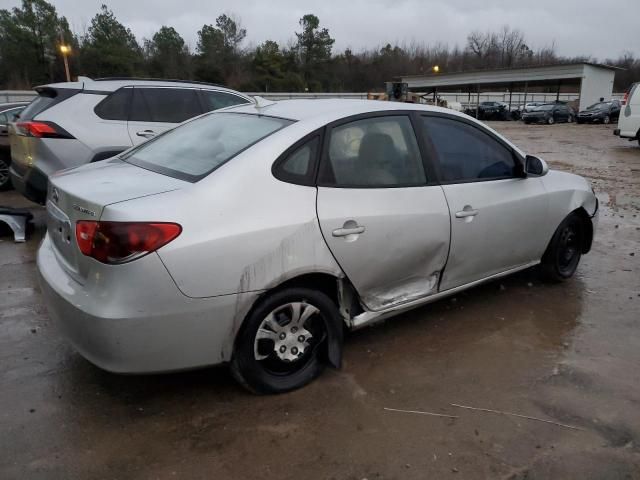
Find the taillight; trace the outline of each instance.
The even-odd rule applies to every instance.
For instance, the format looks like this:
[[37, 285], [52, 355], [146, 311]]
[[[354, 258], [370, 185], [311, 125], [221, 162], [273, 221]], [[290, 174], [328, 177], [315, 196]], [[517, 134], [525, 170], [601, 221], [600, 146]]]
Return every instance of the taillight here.
[[85, 255], [107, 264], [121, 264], [137, 259], [160, 248], [175, 239], [182, 232], [182, 228], [178, 223], [112, 222], [84, 221], [77, 221], [76, 228], [76, 238], [80, 251]]
[[16, 130], [19, 135], [41, 138], [56, 138], [73, 139], [74, 137], [53, 122], [24, 121], [26, 122], [18, 122], [16, 125]]
[[624, 95], [622, 101], [621, 99], [621, 104], [622, 106], [626, 105], [627, 101], [628, 101], [629, 91], [626, 91]]

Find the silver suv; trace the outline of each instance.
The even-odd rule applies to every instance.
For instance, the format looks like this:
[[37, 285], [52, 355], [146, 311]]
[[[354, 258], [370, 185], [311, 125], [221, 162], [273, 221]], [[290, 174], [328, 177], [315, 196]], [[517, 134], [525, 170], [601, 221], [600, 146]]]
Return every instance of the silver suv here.
[[194, 82], [119, 78], [95, 79], [79, 77], [77, 82], [59, 83], [36, 87], [38, 97], [22, 112], [18, 121], [10, 124], [9, 131], [12, 160], [10, 170], [11, 181], [16, 189], [29, 199], [42, 204], [46, 197], [48, 176], [59, 170], [109, 158], [188, 119], [206, 112], [229, 106], [252, 102], [250, 98], [238, 92], [215, 85]]

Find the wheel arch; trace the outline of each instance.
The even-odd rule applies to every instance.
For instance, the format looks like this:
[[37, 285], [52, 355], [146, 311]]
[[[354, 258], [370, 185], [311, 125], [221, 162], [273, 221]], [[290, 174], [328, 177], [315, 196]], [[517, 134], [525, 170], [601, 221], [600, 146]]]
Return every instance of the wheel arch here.
[[583, 228], [582, 249], [582, 253], [585, 254], [589, 252], [591, 248], [593, 239], [593, 232], [594, 234], [593, 225], [590, 215], [587, 212], [584, 207], [581, 206], [570, 213], [570, 215], [577, 215], [581, 220]]
[[233, 341], [234, 349], [246, 320], [261, 303], [272, 294], [291, 288], [305, 288], [322, 292], [329, 297], [339, 310], [342, 321], [340, 325], [327, 325], [327, 330], [329, 335], [326, 356], [326, 361], [335, 368], [340, 368], [342, 361], [342, 349], [343, 331], [346, 326], [350, 325], [351, 318], [363, 311], [355, 288], [346, 277], [334, 273], [313, 271], [301, 273], [283, 280], [267, 289], [257, 297], [241, 321], [236, 330]]

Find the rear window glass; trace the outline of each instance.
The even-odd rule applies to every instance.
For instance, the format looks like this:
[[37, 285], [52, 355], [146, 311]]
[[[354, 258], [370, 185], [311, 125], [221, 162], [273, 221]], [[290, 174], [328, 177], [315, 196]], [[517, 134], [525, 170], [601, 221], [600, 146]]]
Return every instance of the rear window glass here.
[[21, 113], [19, 117], [23, 120], [32, 120], [37, 115], [56, 104], [59, 103], [76, 94], [79, 90], [65, 88], [61, 89], [44, 88], [38, 92], [40, 96], [36, 97]]
[[294, 121], [273, 117], [249, 114], [215, 113], [182, 125], [128, 152], [120, 158], [130, 163], [159, 173], [193, 182], [201, 179], [245, 149], [278, 130], [289, 125]]

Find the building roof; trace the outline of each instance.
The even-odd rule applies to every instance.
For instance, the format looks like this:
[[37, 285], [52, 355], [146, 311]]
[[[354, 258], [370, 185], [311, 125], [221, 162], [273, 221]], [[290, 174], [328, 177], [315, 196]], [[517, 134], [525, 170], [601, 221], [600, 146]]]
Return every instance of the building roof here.
[[396, 77], [396, 80], [408, 83], [409, 88], [422, 88], [449, 87], [469, 85], [493, 85], [513, 83], [547, 84], [556, 83], [560, 80], [574, 80], [581, 79], [589, 68], [596, 68], [611, 71], [614, 75], [617, 70], [624, 70], [618, 67], [586, 62], [552, 65], [543, 65], [479, 70], [419, 75], [404, 75]]

